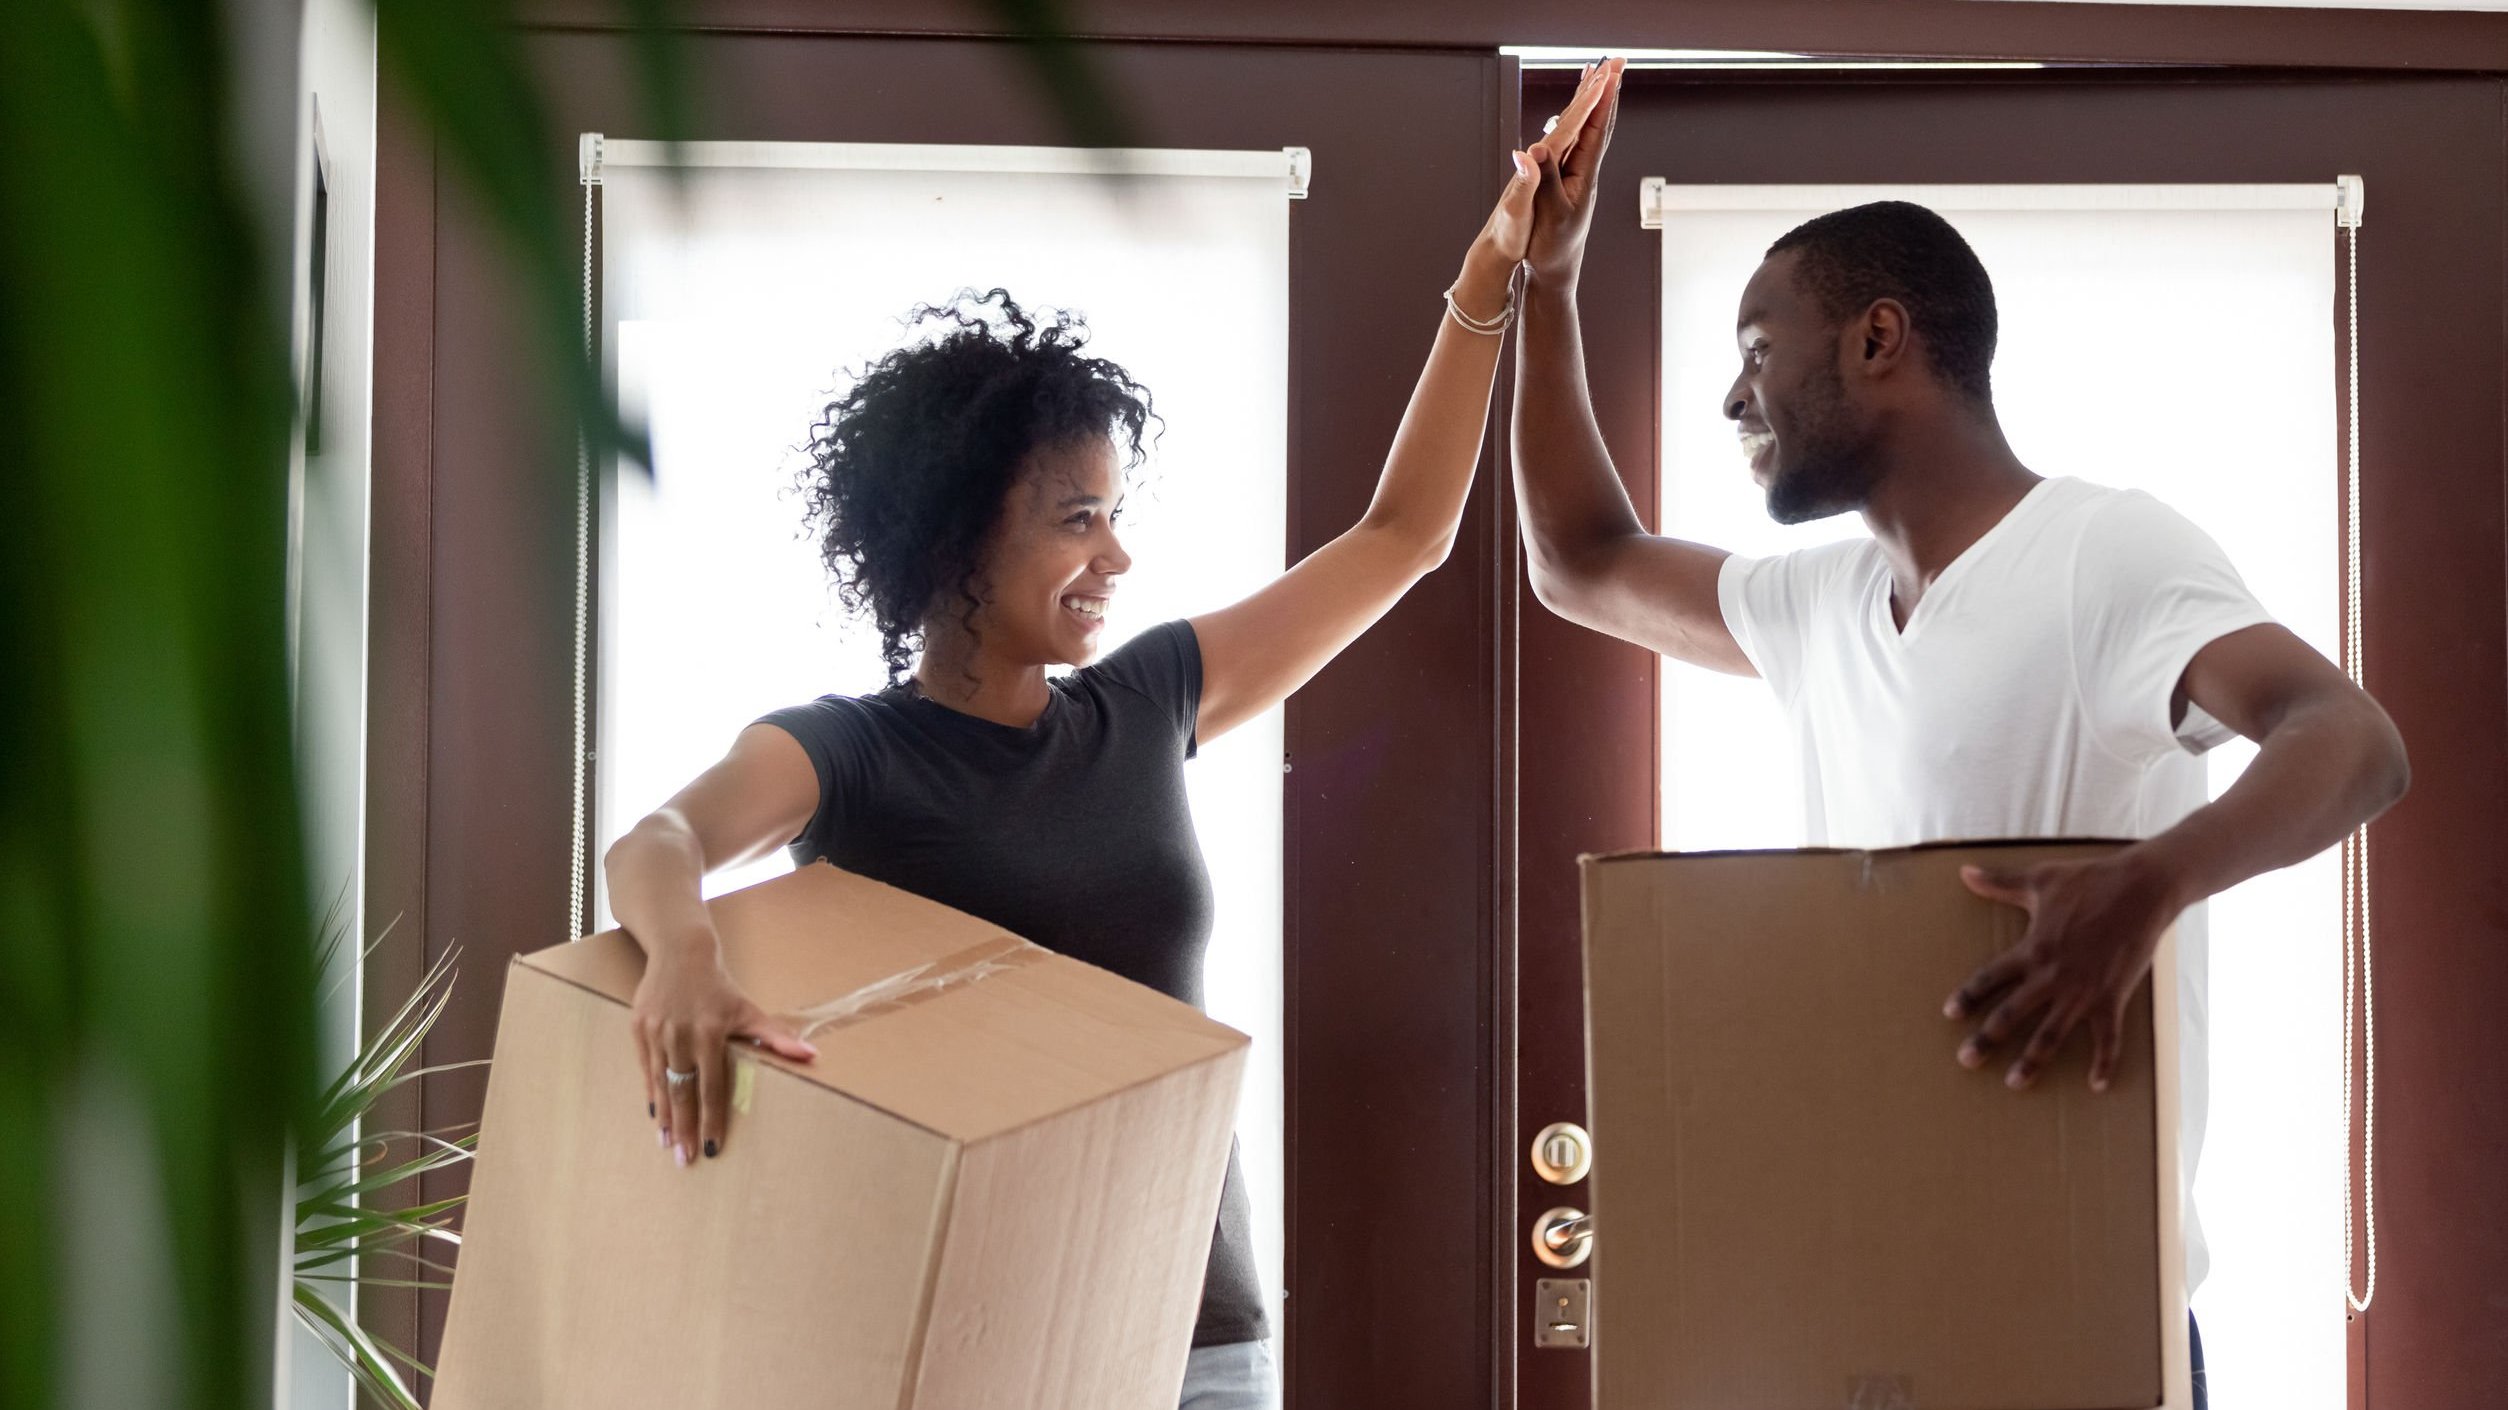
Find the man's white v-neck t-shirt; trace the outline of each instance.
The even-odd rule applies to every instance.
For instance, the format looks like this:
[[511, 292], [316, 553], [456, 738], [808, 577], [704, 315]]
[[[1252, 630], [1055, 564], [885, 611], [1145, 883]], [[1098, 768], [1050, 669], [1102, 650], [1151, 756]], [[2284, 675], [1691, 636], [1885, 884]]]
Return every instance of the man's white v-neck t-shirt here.
[[[2152, 496], [2058, 477], [2038, 482], [2014, 509], [1940, 573], [1901, 628], [1893, 617], [1891, 575], [1877, 543], [1866, 537], [1766, 558], [1728, 558], [1718, 580], [1724, 620], [1786, 712], [1799, 749], [1808, 845], [1876, 849], [1943, 841], [2041, 837], [2148, 838], [2207, 801], [2203, 754], [2231, 734], [2194, 705], [2172, 723], [2172, 697], [2193, 655], [2223, 635], [2271, 621], [2212, 538]], [[2181, 1163], [2190, 1292], [2209, 1266], [2190, 1192], [2206, 1115], [2207, 938], [2199, 905], [2178, 923], [2183, 1108]]]

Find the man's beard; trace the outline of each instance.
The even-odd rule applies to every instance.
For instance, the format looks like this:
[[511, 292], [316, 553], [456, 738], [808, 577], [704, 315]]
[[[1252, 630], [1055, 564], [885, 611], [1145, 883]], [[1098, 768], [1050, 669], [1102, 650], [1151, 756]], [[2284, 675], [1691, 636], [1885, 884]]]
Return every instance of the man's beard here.
[[1869, 427], [1860, 424], [1846, 403], [1842, 378], [1833, 365], [1805, 386], [1792, 433], [1778, 437], [1782, 460], [1772, 473], [1766, 493], [1767, 512], [1777, 523], [1793, 525], [1863, 508], [1877, 477]]

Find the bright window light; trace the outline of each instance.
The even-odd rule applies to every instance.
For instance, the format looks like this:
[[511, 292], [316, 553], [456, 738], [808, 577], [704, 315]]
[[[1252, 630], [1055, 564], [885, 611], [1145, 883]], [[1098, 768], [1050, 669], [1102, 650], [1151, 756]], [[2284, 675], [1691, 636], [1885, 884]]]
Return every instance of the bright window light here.
[[1546, 70], [1574, 69], [1609, 58], [1623, 58], [1631, 69], [1758, 70], [2039, 69], [2047, 65], [2033, 61], [1862, 58], [1795, 54], [1778, 51], [1734, 51], [1699, 49], [1626, 48], [1602, 49], [1569, 46], [1505, 45], [1500, 52], [1516, 58], [1525, 69]]
[[[1943, 210], [1972, 242], [1995, 282], [2003, 331], [1993, 375], [2000, 418], [2019, 457], [2037, 472], [2150, 491], [2216, 536], [2268, 610], [2331, 659], [2338, 659], [2339, 570], [2333, 283], [2337, 255], [2330, 210]], [[2210, 1272], [2195, 1301], [2220, 1410], [2339, 1410], [2345, 1386], [2340, 1207], [2339, 865], [2333, 852], [2217, 897], [2210, 918], [2210, 1114], [2195, 1194], [2211, 1250]], [[1769, 244], [1795, 224], [1850, 198], [1787, 210], [1667, 210], [1663, 227], [1662, 530], [1754, 555], [1864, 534], [1853, 515], [1788, 529], [1769, 521], [1719, 404], [1739, 365], [1733, 334], [1739, 293]], [[1792, 744], [1762, 684], [1668, 664], [1662, 678], [1662, 845], [1676, 849], [1799, 845], [1804, 838]], [[2214, 795], [2236, 779], [2255, 750], [2240, 740], [2209, 756]]]
[[[604, 348], [624, 412], [649, 426], [655, 473], [609, 475], [602, 504], [597, 855], [633, 822], [719, 756], [742, 727], [769, 710], [827, 693], [866, 693], [886, 683], [875, 633], [853, 627], [835, 603], [793, 490], [802, 444], [841, 376], [897, 346], [907, 309], [1000, 285], [1028, 308], [1068, 307], [1088, 316], [1094, 353], [1116, 360], [1150, 389], [1166, 427], [1126, 504], [1123, 537], [1135, 560], [1106, 636], [1110, 648], [1146, 626], [1228, 604], [1284, 570], [1286, 477], [1288, 162], [1274, 153], [1269, 178], [1238, 174], [1106, 176], [1042, 170], [915, 170], [917, 162], [983, 168], [1003, 149], [901, 148], [883, 165], [704, 166], [688, 170], [681, 190], [656, 168], [610, 167], [603, 191]], [[1206, 972], [1210, 1012], [1255, 1038], [1238, 1127], [1264, 1278], [1276, 1304], [1281, 1291], [1281, 721], [1277, 710], [1216, 742], [1185, 770], [1220, 917]], [[709, 891], [734, 888], [786, 869], [782, 857], [716, 878]]]

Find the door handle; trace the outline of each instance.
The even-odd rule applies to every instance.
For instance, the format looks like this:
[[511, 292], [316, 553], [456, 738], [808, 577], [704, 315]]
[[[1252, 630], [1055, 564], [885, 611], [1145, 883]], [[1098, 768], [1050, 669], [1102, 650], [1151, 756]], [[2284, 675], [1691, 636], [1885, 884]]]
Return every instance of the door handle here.
[[1560, 1269], [1576, 1268], [1586, 1262], [1592, 1253], [1593, 1216], [1575, 1208], [1561, 1206], [1547, 1210], [1534, 1221], [1531, 1242], [1535, 1257], [1549, 1267]]

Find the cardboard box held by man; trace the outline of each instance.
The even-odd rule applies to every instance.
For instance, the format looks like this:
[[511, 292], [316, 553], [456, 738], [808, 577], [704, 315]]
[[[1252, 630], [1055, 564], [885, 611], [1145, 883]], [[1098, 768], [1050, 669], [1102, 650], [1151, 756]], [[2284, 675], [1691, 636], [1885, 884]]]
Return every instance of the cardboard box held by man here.
[[1960, 1029], [1941, 1017], [1944, 995], [2023, 933], [2025, 913], [1975, 896], [1959, 880], [1960, 865], [2015, 866], [2101, 854], [2110, 843], [2012, 843], [1889, 851], [1743, 852], [1586, 858], [1584, 890], [1594, 1233], [1592, 1325], [1598, 1410], [2115, 1410], [2191, 1406], [2176, 1148], [2174, 939], [2127, 1012], [2122, 1070], [2107, 1092], [2092, 1093], [2078, 1045], [2024, 1094], [1952, 1061]]

